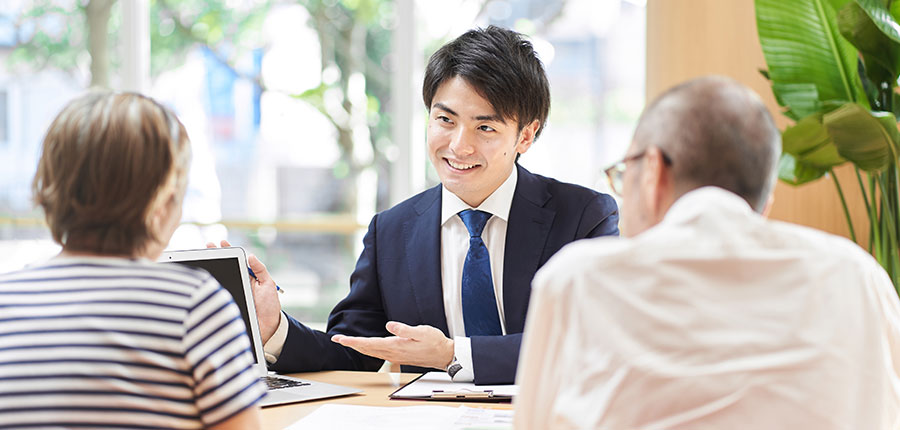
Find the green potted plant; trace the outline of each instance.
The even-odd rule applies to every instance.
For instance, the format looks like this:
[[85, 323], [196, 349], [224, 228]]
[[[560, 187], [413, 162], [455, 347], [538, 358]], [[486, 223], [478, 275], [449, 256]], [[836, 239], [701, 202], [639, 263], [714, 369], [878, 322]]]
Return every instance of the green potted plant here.
[[[775, 98], [793, 124], [783, 131], [783, 152], [779, 167], [779, 179], [794, 185], [808, 183], [829, 174], [835, 182], [853, 240], [857, 238], [842, 188], [860, 186], [869, 221], [869, 250], [889, 274], [896, 288], [900, 283], [900, 255], [898, 251], [898, 233], [900, 229], [900, 176], [897, 171], [900, 146], [897, 117], [900, 112], [900, 96], [895, 92], [900, 68], [900, 1], [886, 0], [755, 0], [758, 33], [768, 70], [761, 72], [771, 83]], [[849, 162], [854, 166], [856, 181], [852, 184], [840, 184], [833, 172], [834, 167]]]

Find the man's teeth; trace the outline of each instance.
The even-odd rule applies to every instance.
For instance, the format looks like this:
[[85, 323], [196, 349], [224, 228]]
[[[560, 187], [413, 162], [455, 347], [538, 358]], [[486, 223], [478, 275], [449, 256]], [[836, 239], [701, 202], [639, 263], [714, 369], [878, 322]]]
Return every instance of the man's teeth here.
[[473, 165], [466, 164], [462, 164], [454, 162], [450, 160], [447, 160], [448, 164], [452, 167], [456, 169], [465, 170], [470, 169], [477, 166], [477, 164], [471, 164]]

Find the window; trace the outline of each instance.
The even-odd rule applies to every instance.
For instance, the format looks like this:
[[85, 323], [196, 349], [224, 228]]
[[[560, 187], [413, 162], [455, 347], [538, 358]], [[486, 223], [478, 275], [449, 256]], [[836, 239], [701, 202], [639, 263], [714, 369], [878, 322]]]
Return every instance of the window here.
[[[0, 271], [10, 271], [58, 252], [31, 201], [30, 186], [46, 127], [62, 106], [104, 75], [101, 83], [120, 90], [134, 68], [126, 43], [141, 38], [150, 42], [147, 93], [174, 109], [189, 131], [194, 156], [182, 225], [170, 244], [171, 249], [196, 248], [224, 238], [260, 256], [286, 292], [281, 299], [290, 313], [304, 321], [324, 321], [336, 301], [345, 296], [366, 225], [374, 214], [436, 182], [424, 151], [424, 107], [421, 101], [422, 69], [433, 50], [472, 27], [496, 24], [528, 34], [545, 63], [551, 82], [553, 104], [547, 130], [520, 162], [538, 174], [602, 189], [601, 167], [621, 157], [643, 104], [645, 8], [637, 0], [452, 0], [439, 4], [422, 0], [342, 0], [306, 2], [216, 0], [200, 2], [146, 1], [148, 25], [129, 24], [122, 2], [18, 0], [0, 14], [0, 58], [7, 65], [0, 72], [0, 173], [0, 252], [11, 257], [0, 260]], [[106, 27], [107, 47], [101, 73], [93, 73], [85, 22]], [[135, 34], [137, 28], [148, 28], [147, 34]]]
[[8, 107], [9, 101], [9, 96], [8, 92], [4, 90], [0, 90], [0, 147], [4, 146], [8, 146], [10, 138], [9, 131], [9, 111]]

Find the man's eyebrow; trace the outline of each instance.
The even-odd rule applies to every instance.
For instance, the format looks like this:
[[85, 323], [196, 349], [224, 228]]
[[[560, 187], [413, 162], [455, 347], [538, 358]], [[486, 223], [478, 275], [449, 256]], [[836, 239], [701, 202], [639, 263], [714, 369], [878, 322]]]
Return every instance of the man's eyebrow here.
[[456, 112], [447, 106], [439, 102], [436, 102], [432, 107], [437, 108], [445, 111], [455, 116], [459, 116]]
[[477, 121], [494, 121], [499, 122], [505, 124], [505, 119], [504, 121], [503, 117], [498, 114], [493, 114], [491, 115], [480, 115], [473, 118]]
[[[479, 121], [494, 121], [499, 122], [504, 124], [506, 123], [502, 116], [495, 113], [490, 115], [480, 115], [473, 117], [474, 120]], [[459, 114], [447, 106], [439, 102], [435, 102], [432, 108], [437, 108], [447, 112], [454, 116], [459, 116]]]

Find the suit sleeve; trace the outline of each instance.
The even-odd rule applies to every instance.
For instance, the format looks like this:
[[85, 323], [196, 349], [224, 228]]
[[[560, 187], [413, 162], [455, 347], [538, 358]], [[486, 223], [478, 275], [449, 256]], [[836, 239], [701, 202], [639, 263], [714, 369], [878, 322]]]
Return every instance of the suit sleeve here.
[[278, 360], [270, 365], [270, 369], [283, 373], [329, 370], [361, 370], [376, 371], [382, 366], [383, 360], [364, 355], [352, 349], [332, 342], [331, 337], [336, 334], [342, 334], [350, 336], [383, 337], [391, 335], [384, 327], [387, 321], [381, 297], [381, 291], [378, 279], [376, 253], [376, 227], [378, 215], [372, 219], [363, 241], [364, 247], [350, 279], [350, 291], [347, 297], [337, 304], [329, 316], [327, 332], [312, 329], [293, 318], [288, 317], [289, 324], [287, 337]]
[[[479, 384], [510, 384], [514, 382], [522, 338], [522, 333], [516, 333], [503, 336], [479, 336], [471, 337], [472, 356], [474, 376], [474, 383]], [[578, 227], [572, 240], [612, 235], [616, 237], [619, 233], [618, 226], [618, 210], [616, 202], [611, 196], [604, 194], [597, 194], [594, 198], [590, 199], [584, 207], [579, 216], [577, 212], [572, 216], [572, 222], [578, 222]]]
[[582, 218], [582, 226], [580, 226], [577, 239], [588, 238], [592, 238], [604, 236], [619, 236], [618, 224], [619, 218], [618, 208], [614, 198], [606, 194], [600, 194], [594, 199], [590, 200], [583, 213]]
[[474, 383], [479, 385], [502, 384], [510, 384], [514, 383], [522, 337], [522, 333], [515, 333], [502, 336], [475, 336], [471, 337]]

